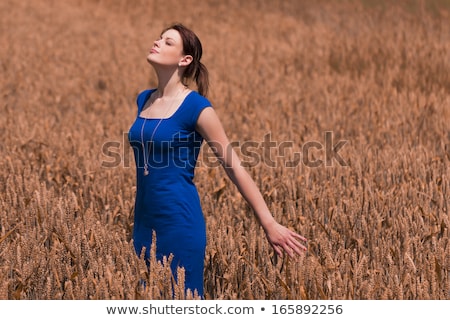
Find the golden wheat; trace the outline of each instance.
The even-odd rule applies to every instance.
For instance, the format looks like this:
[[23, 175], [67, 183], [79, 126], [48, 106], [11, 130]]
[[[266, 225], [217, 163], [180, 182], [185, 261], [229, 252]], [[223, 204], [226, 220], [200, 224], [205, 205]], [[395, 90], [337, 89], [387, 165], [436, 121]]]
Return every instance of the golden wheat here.
[[[257, 142], [251, 157], [243, 149], [237, 148], [277, 220], [309, 238], [309, 252], [295, 260], [275, 256], [247, 204], [214, 161], [207, 146], [202, 149], [196, 179], [207, 224], [208, 243], [205, 262], [205, 298], [210, 299], [450, 299], [449, 199], [450, 195], [450, 41], [449, 6], [448, 1], [400, 2], [342, 1], [284, 1], [276, 5], [267, 1], [185, 1], [183, 8], [175, 1], [150, 1], [96, 0], [42, 1], [8, 0], [0, 2], [0, 65], [2, 69], [0, 133], [0, 299], [198, 299], [194, 292], [184, 292], [184, 269], [178, 270], [176, 283], [169, 267], [172, 257], [157, 262], [153, 245], [149, 269], [142, 256], [136, 256], [131, 239], [135, 187], [133, 155], [124, 136], [135, 117], [136, 93], [156, 83], [145, 63], [145, 53], [162, 28], [177, 20], [193, 28], [203, 41], [205, 62], [212, 76], [211, 99], [232, 141], [240, 143]], [[345, 165], [325, 154], [341, 140], [348, 141], [338, 152]], [[305, 154], [305, 145], [325, 146], [331, 134], [332, 144], [322, 149], [312, 148]], [[264, 148], [265, 136], [278, 143], [276, 148]], [[103, 147], [109, 142], [115, 143], [108, 153]], [[320, 166], [306, 165], [320, 160]], [[113, 166], [104, 165], [118, 159]]]

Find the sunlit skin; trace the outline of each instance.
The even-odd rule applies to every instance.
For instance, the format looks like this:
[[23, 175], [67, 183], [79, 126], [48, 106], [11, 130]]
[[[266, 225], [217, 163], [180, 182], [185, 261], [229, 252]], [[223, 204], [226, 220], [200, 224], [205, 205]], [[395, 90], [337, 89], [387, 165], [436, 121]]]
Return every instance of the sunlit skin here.
[[[170, 117], [181, 103], [190, 91], [188, 88], [181, 83], [181, 75], [187, 65], [192, 62], [192, 56], [183, 54], [183, 47], [182, 40], [178, 31], [171, 29], [165, 32], [157, 39], [153, 43], [147, 56], [147, 60], [153, 67], [157, 75], [158, 81], [158, 87], [156, 93], [152, 95], [148, 102], [142, 111], [141, 116], [149, 118], [163, 118]], [[151, 104], [152, 108], [148, 108]]]
[[[178, 31], [171, 29], [163, 33], [159, 38], [154, 41], [152, 46], [147, 57], [147, 61], [155, 67], [169, 69], [186, 66], [192, 61], [192, 57], [189, 55], [183, 55], [183, 47], [182, 40]], [[155, 68], [156, 72], [159, 70]]]
[[[213, 108], [209, 107], [202, 111], [197, 121], [196, 130], [202, 135], [221, 162], [226, 173], [252, 208], [256, 216], [264, 230], [268, 240], [276, 253], [282, 257], [284, 252], [292, 258], [307, 250], [306, 245], [307, 239], [277, 222], [272, 215], [255, 183], [240, 161], [233, 149], [217, 114]], [[158, 77], [158, 88], [149, 100], [148, 106], [152, 104], [152, 108], [144, 107], [141, 116], [153, 118], [167, 117], [174, 113], [185, 97], [190, 91], [181, 81], [184, 70], [193, 60], [192, 56], [184, 54], [181, 36], [176, 30], [168, 29], [153, 44], [148, 53], [147, 60], [153, 67]]]

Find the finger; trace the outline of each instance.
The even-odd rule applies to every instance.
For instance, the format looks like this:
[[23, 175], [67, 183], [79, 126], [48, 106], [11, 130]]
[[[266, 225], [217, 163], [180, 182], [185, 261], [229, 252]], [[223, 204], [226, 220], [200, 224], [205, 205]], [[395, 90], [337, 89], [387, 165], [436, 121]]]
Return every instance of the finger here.
[[292, 232], [292, 236], [293, 236], [298, 239], [305, 242], [309, 241], [306, 239], [308, 238], [306, 238], [303, 236], [294, 232]]
[[296, 252], [295, 246], [294, 245], [290, 245], [286, 242], [283, 246], [283, 250], [289, 255], [289, 257], [293, 258], [295, 257], [294, 253]]
[[288, 245], [299, 255], [303, 253], [301, 252], [307, 251], [307, 248], [302, 244], [295, 239], [293, 240], [289, 240]]
[[305, 251], [307, 251], [307, 246], [304, 244], [296, 240], [295, 243], [300, 250]]
[[274, 250], [278, 256], [283, 257], [283, 254], [279, 247], [276, 245], [272, 245], [272, 246]]

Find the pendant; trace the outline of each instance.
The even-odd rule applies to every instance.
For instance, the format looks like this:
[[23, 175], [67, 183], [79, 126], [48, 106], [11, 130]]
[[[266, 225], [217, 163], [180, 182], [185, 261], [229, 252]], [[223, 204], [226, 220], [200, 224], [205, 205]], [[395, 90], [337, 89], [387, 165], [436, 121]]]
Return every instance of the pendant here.
[[148, 169], [146, 167], [144, 170], [144, 176], [147, 176], [149, 173]]

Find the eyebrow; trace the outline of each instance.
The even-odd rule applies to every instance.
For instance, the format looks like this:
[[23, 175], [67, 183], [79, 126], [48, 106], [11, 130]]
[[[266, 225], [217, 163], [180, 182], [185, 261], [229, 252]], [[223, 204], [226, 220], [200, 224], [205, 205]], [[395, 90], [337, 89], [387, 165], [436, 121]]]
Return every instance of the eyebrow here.
[[[167, 36], [166, 35], [165, 39], [167, 40], [171, 40], [175, 42], [176, 42], [175, 39]], [[161, 33], [160, 38], [161, 39], [165, 38], [164, 37], [163, 36]]]

